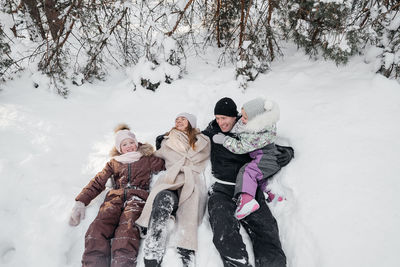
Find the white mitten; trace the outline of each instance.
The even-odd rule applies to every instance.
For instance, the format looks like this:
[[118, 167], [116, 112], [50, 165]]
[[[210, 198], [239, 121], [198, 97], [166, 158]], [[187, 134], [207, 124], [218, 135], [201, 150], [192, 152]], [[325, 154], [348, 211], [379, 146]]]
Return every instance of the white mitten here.
[[80, 221], [84, 219], [85, 217], [85, 210], [86, 208], [84, 203], [77, 200], [72, 210], [70, 218], [69, 223], [71, 226], [75, 226], [79, 225]]
[[217, 133], [219, 134], [214, 135], [212, 138], [214, 142], [215, 143], [219, 144], [223, 144], [226, 136], [222, 133]]

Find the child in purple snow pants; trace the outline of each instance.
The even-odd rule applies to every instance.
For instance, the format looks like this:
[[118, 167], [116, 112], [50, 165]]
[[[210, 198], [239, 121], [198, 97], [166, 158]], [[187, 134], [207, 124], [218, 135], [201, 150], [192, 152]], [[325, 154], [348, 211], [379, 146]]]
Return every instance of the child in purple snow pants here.
[[236, 138], [227, 136], [221, 133], [213, 136], [213, 142], [221, 144], [231, 152], [237, 154], [244, 154], [248, 153], [253, 160], [242, 167], [237, 176], [235, 191], [235, 198], [239, 195], [238, 200], [238, 206], [235, 212], [235, 217], [240, 220], [244, 218], [259, 208], [259, 204], [255, 199], [255, 194], [259, 185], [265, 191], [267, 184], [267, 179], [271, 177], [280, 170], [280, 166], [277, 162], [277, 156], [279, 153], [274, 143], [276, 140], [276, 124], [279, 119], [279, 107], [275, 102], [267, 99], [260, 98], [256, 98], [243, 104], [242, 111], [242, 117], [234, 126], [230, 133], [234, 133]]

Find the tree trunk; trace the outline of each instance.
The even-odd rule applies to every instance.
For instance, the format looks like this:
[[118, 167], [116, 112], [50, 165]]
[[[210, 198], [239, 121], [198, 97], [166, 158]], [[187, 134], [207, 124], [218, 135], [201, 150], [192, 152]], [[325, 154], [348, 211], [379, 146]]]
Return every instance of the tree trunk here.
[[41, 21], [40, 12], [38, 8], [38, 2], [35, 0], [22, 0], [31, 17], [43, 40], [47, 39], [46, 38], [46, 34]]
[[62, 21], [60, 18], [60, 13], [57, 7], [56, 6], [56, 1], [54, 0], [44, 0], [43, 2], [44, 10], [47, 20], [48, 25], [52, 36], [53, 40], [57, 40], [59, 33], [62, 28]]

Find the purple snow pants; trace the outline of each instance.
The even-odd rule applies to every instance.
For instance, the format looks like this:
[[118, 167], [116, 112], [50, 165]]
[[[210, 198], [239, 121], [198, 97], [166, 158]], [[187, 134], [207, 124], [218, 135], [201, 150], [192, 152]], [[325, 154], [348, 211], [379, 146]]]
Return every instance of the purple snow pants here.
[[239, 193], [246, 193], [254, 197], [256, 193], [258, 185], [264, 191], [267, 184], [267, 179], [271, 177], [278, 172], [281, 168], [277, 161], [276, 155], [280, 154], [276, 148], [275, 144], [270, 144], [260, 149], [248, 153], [253, 160], [241, 167], [237, 176], [234, 197], [237, 198]]

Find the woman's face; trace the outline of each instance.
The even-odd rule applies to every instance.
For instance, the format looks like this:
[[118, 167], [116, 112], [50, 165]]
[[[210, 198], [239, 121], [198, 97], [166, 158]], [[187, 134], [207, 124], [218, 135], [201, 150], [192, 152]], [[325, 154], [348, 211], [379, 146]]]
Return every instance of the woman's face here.
[[127, 138], [123, 140], [120, 145], [121, 153], [124, 154], [129, 152], [133, 152], [137, 150], [137, 148], [136, 144], [134, 140], [129, 138]]
[[175, 128], [181, 131], [186, 131], [188, 127], [189, 123], [187, 119], [185, 117], [179, 116], [181, 117], [177, 117], [175, 121]]

